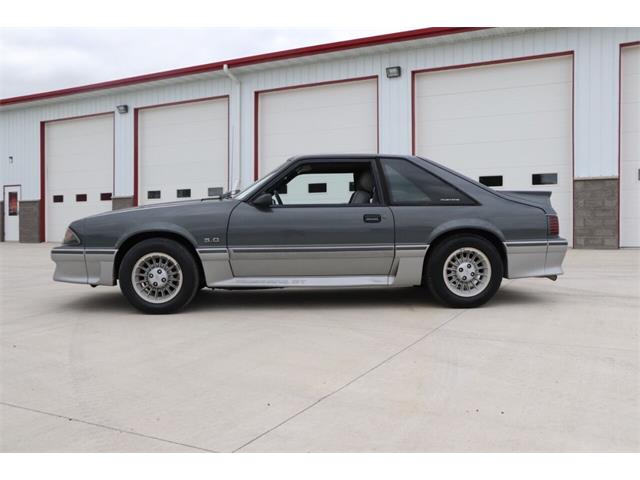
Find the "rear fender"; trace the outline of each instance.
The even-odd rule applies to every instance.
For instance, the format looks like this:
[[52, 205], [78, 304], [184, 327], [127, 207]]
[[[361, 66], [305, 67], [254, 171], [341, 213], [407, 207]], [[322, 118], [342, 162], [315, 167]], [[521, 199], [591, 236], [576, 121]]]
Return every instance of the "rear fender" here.
[[501, 243], [505, 241], [503, 234], [496, 226], [486, 220], [474, 218], [461, 218], [448, 221], [440, 225], [433, 230], [430, 235], [427, 242], [428, 244], [432, 244], [437, 238], [449, 232], [457, 230], [467, 230], [471, 229], [482, 230], [490, 233], [497, 237]]

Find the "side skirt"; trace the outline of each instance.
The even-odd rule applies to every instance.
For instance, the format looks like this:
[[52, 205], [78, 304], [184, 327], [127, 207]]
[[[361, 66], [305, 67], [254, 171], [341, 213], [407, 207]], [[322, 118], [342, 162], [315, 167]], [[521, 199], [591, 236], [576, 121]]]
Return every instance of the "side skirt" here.
[[382, 286], [405, 287], [421, 284], [424, 258], [428, 248], [427, 244], [402, 244], [395, 247], [394, 260], [388, 275], [350, 275], [328, 276], [270, 276], [248, 277], [235, 277], [231, 268], [229, 251], [226, 247], [203, 248], [197, 249], [202, 263], [207, 286], [213, 288], [259, 288], [308, 287], [313, 288]]
[[303, 276], [295, 277], [237, 277], [216, 282], [208, 286], [216, 288], [279, 287], [311, 287], [315, 288], [324, 287], [350, 287], [373, 286], [390, 286], [390, 276], [321, 276], [307, 277]]

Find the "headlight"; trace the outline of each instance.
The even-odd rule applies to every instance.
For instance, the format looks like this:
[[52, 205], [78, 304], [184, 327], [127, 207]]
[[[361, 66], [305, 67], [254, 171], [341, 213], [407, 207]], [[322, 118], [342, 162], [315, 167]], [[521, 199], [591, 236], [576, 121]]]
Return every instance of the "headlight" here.
[[66, 231], [63, 241], [63, 245], [78, 245], [81, 243], [79, 238], [74, 231], [69, 228]]

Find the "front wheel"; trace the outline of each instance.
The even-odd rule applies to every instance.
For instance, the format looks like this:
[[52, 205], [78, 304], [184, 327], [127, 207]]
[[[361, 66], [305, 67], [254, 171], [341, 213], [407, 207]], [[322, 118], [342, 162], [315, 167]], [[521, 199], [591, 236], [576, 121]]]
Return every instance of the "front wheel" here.
[[493, 297], [500, 286], [503, 274], [503, 266], [501, 258], [496, 248], [491, 242], [480, 236], [469, 234], [451, 236], [437, 245], [429, 257], [426, 269], [426, 282], [429, 289], [440, 302], [451, 307], [462, 308], [473, 308], [483, 304]]
[[181, 244], [172, 240], [161, 238], [145, 240], [135, 245], [125, 254], [119, 269], [119, 282], [122, 293], [133, 306], [146, 313], [157, 314], [171, 313], [176, 311], [190, 303], [200, 286], [199, 270], [191, 253]]

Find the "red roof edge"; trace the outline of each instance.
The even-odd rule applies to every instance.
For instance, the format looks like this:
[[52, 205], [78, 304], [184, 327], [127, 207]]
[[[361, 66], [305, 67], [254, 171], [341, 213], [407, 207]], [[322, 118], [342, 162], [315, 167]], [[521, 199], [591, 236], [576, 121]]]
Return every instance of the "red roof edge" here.
[[491, 27], [431, 27], [426, 28], [354, 39], [291, 49], [269, 53], [243, 57], [235, 59], [164, 71], [86, 85], [33, 94], [0, 99], [0, 106], [10, 105], [112, 88], [213, 71], [222, 69], [226, 63], [230, 68], [319, 54], [396, 42], [407, 41], [430, 37], [449, 35], [488, 28]]

